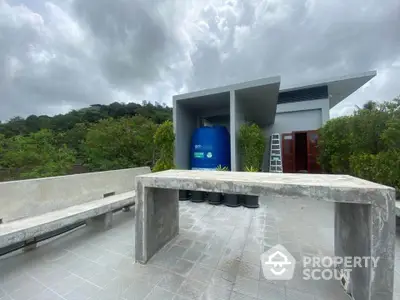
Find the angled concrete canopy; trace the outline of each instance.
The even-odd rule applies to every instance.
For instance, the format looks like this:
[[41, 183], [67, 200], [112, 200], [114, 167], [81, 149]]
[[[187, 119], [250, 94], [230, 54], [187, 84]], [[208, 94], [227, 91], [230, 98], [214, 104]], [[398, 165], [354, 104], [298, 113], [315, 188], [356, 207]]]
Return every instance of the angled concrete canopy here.
[[280, 86], [280, 77], [270, 77], [272, 78], [267, 78], [236, 85], [235, 94], [235, 98], [237, 102], [240, 102], [241, 109], [245, 116], [245, 121], [251, 121], [263, 127], [274, 123]]
[[230, 92], [235, 92], [236, 99], [241, 102], [241, 107], [246, 118], [246, 121], [252, 121], [262, 126], [274, 123], [280, 84], [280, 76], [275, 77], [265, 78], [256, 80], [214, 88], [173, 96], [174, 105], [182, 105], [184, 108], [196, 113], [197, 116], [206, 118], [210, 117], [230, 115]]
[[327, 87], [328, 91], [327, 91], [329, 102], [329, 108], [331, 109], [343, 100], [349, 96], [361, 87], [366, 83], [376, 76], [377, 72], [375, 71], [371, 71], [362, 73], [344, 76], [318, 81], [311, 84], [299, 84], [292, 86], [288, 87], [284, 87], [279, 91], [282, 93], [305, 89], [315, 88], [322, 87]]

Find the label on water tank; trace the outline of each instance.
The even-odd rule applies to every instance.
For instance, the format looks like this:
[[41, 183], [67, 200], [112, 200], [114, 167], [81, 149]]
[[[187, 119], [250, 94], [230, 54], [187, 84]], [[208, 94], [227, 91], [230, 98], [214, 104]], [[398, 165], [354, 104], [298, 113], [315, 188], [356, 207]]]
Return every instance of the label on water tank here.
[[207, 158], [212, 158], [212, 156], [213, 156], [211, 152], [208, 152], [207, 154]]
[[194, 152], [194, 158], [204, 158], [204, 152]]

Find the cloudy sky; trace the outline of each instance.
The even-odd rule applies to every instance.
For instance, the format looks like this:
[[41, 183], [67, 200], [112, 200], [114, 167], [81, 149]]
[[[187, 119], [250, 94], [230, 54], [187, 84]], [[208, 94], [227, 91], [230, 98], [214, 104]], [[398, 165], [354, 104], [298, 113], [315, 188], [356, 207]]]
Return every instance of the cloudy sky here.
[[0, 0], [0, 120], [5, 120], [17, 115], [25, 117], [31, 114], [56, 114], [98, 103], [156, 101], [170, 104], [174, 94], [281, 74], [282, 86], [377, 69], [378, 76], [332, 110], [331, 117], [348, 113], [357, 105], [361, 105], [368, 100], [389, 100], [400, 94], [400, 0], [191, 0]]

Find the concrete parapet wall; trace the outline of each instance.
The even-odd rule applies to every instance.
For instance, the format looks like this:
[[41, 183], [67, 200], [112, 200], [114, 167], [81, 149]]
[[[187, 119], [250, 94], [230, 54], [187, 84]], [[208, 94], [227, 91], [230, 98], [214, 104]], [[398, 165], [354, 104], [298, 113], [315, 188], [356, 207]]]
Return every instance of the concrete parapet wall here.
[[113, 193], [117, 194], [135, 190], [135, 176], [146, 174], [151, 172], [149, 167], [134, 168], [72, 175], [33, 179], [5, 182], [0, 183], [0, 218], [4, 223], [23, 218], [35, 216], [57, 210], [103, 198], [103, 194]]

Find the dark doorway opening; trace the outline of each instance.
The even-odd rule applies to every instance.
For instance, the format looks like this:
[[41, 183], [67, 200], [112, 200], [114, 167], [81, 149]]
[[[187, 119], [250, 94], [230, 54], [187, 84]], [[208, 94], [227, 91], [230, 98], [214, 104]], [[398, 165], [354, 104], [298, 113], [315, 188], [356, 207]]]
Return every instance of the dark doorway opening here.
[[294, 133], [295, 137], [294, 141], [295, 159], [295, 172], [299, 172], [306, 173], [308, 172], [308, 163], [307, 142], [307, 132], [298, 132]]

